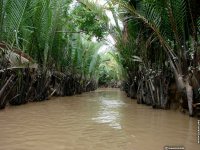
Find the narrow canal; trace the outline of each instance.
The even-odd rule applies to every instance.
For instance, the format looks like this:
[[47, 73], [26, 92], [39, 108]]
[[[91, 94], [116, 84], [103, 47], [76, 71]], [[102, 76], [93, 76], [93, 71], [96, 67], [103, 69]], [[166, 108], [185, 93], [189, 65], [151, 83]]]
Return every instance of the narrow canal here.
[[177, 111], [167, 110], [156, 110], [144, 105], [139, 105], [133, 100], [126, 97], [124, 93], [117, 89], [99, 89], [97, 91], [71, 97], [60, 97], [47, 101], [35, 103], [30, 103], [25, 105], [14, 107], [8, 107], [4, 110], [0, 112], [0, 149], [3, 150], [163, 150], [163, 146], [170, 145], [184, 146], [186, 150], [199, 150], [200, 146], [197, 142], [197, 118], [191, 118]]

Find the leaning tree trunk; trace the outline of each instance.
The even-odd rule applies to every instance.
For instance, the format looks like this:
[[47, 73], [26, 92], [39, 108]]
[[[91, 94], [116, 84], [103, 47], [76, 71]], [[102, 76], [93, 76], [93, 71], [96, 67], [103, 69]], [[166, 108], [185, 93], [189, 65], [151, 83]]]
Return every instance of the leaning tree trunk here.
[[188, 77], [184, 80], [186, 80], [184, 83], [183, 75], [179, 72], [178, 71], [175, 67], [171, 59], [170, 62], [172, 68], [174, 72], [175, 77], [177, 86], [179, 91], [184, 91], [182, 90], [186, 89], [186, 92], [188, 104], [189, 112], [190, 116], [194, 115], [193, 114], [193, 89], [191, 85], [189, 83], [189, 77]]
[[186, 82], [186, 86], [185, 84], [187, 97], [188, 102], [189, 114], [191, 117], [193, 114], [193, 89], [191, 85], [189, 83], [187, 78]]

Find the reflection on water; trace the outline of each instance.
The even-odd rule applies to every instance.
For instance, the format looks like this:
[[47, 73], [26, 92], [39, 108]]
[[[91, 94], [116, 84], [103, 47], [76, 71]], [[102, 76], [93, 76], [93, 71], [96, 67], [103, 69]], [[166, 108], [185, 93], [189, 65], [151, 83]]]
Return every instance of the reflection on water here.
[[120, 122], [120, 110], [121, 108], [125, 103], [117, 99], [111, 100], [113, 99], [108, 99], [105, 97], [100, 97], [99, 99], [101, 108], [100, 109], [98, 112], [96, 117], [92, 118], [92, 120], [94, 120], [99, 123], [108, 123], [109, 125], [110, 126], [117, 129], [121, 129], [122, 128]]
[[112, 150], [162, 150], [165, 145], [172, 145], [185, 146], [186, 150], [199, 150], [200, 146], [197, 142], [197, 119], [189, 117], [178, 112], [162, 110], [154, 110], [150, 107], [136, 104], [136, 101], [130, 99], [125, 96], [124, 93], [116, 89], [100, 89], [98, 91], [71, 97], [62, 97], [52, 100], [24, 105], [16, 107], [8, 107], [4, 110], [0, 112], [0, 150]]

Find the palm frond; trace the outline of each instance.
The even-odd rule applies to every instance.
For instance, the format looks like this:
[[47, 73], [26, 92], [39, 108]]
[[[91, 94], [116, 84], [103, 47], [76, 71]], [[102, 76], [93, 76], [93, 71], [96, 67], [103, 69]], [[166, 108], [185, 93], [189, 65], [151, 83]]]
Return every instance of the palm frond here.
[[17, 35], [18, 37], [19, 28], [24, 16], [26, 7], [27, 7], [28, 1], [26, 0], [14, 0], [16, 1], [11, 0], [7, 0], [6, 6], [6, 21], [4, 23], [3, 28], [5, 28], [5, 29], [7, 40], [13, 43], [15, 40], [18, 46], [18, 42]]
[[0, 31], [1, 35], [0, 36], [0, 40], [2, 40], [3, 36], [4, 33], [2, 32], [4, 32], [3, 27], [4, 22], [5, 20], [4, 21], [5, 15], [6, 10], [5, 12], [5, 6], [7, 1], [5, 0], [0, 0]]

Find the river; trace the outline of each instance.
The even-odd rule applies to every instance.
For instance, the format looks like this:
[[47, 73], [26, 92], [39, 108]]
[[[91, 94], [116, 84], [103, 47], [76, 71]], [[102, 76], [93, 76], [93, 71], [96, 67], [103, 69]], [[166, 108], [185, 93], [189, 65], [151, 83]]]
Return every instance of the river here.
[[150, 106], [140, 105], [134, 100], [127, 98], [125, 94], [118, 89], [100, 89], [96, 91], [70, 97], [57, 97], [47, 101], [31, 103], [19, 106], [10, 106], [0, 112], [0, 150], [163, 150], [163, 146], [184, 146], [186, 150], [200, 150], [200, 144], [197, 144], [197, 118], [192, 118], [177, 111], [169, 110], [152, 109]]

